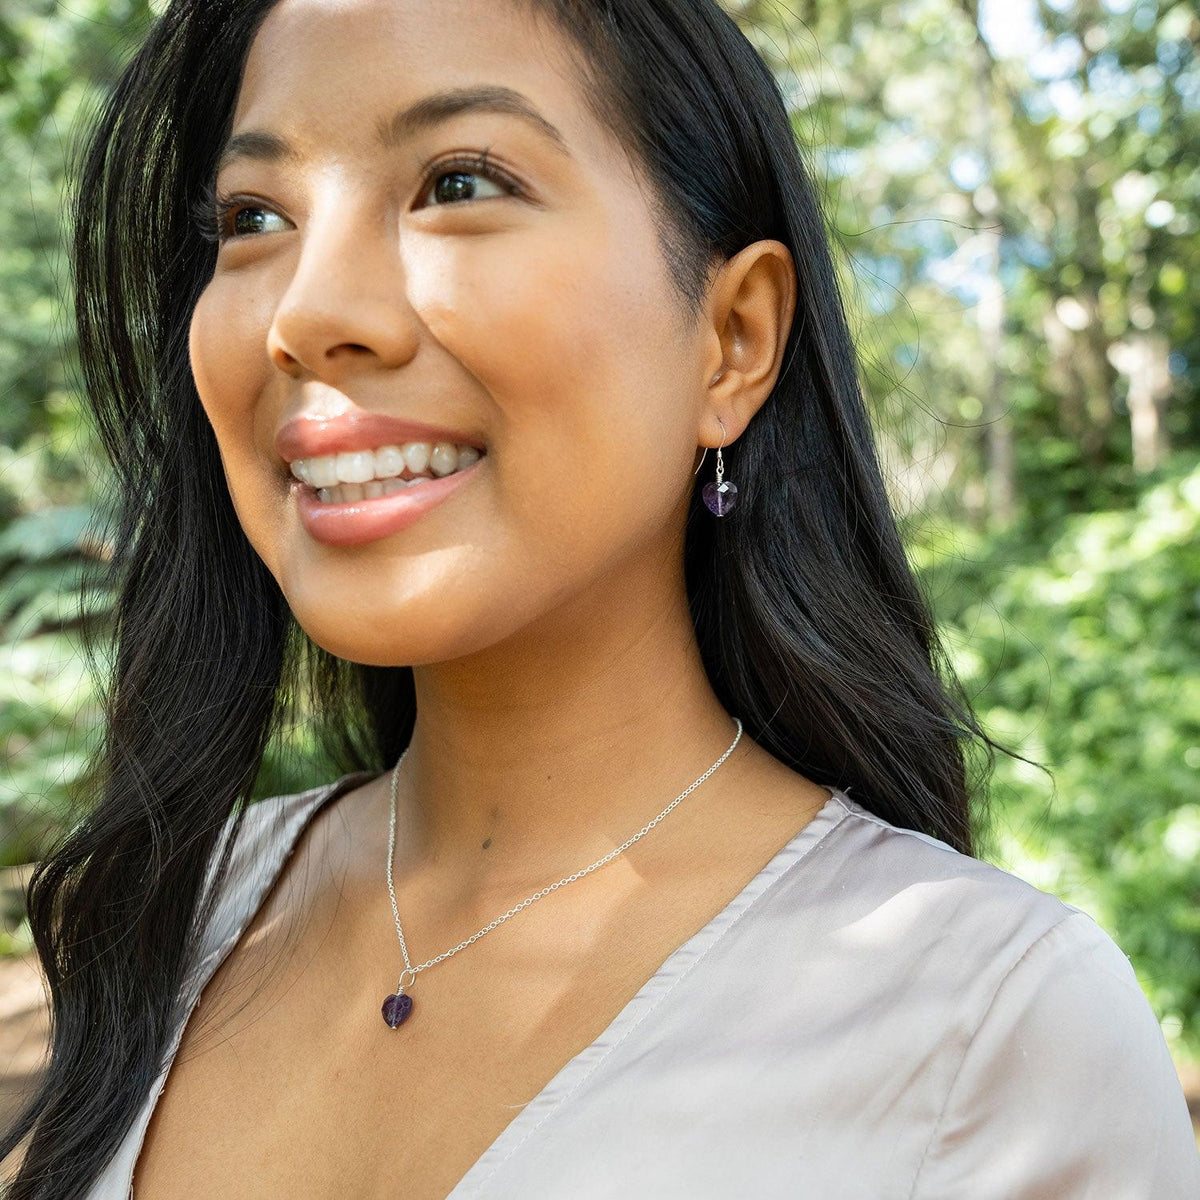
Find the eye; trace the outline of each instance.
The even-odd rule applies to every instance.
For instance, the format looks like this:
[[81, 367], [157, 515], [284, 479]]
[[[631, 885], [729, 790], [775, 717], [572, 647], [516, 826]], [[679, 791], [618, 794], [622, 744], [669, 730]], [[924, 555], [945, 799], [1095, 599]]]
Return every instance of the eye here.
[[[500, 195], [523, 195], [523, 190], [511, 176], [489, 161], [487, 149], [480, 153], [457, 158], [436, 165], [425, 178], [422, 198], [430, 195], [430, 184], [434, 184], [432, 191], [442, 203], [435, 206], [453, 205], [466, 201], [483, 198], [476, 195], [477, 187], [467, 182], [473, 177], [483, 178], [500, 190]], [[442, 180], [450, 180], [449, 184], [443, 185]]]
[[192, 220], [199, 233], [205, 240], [221, 244], [227, 241], [272, 231], [263, 227], [264, 221], [273, 217], [286, 222], [282, 216], [249, 196], [226, 196], [217, 192], [210, 184], [191, 207]]

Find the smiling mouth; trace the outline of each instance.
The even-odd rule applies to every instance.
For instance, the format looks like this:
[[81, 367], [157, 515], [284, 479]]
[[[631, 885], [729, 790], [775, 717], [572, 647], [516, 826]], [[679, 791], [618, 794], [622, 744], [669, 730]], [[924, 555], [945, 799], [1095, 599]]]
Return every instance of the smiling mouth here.
[[[402, 532], [472, 484], [486, 466], [487, 453], [477, 453], [469, 464], [462, 458], [455, 467], [445, 455], [431, 459], [428, 471], [414, 473], [407, 464], [399, 475], [348, 483], [335, 482], [324, 488], [293, 477], [289, 494], [304, 531], [315, 541], [339, 549], [369, 544]], [[317, 466], [316, 478], [327, 478]], [[360, 463], [360, 473], [366, 468]]]
[[332, 505], [358, 502], [390, 496], [435, 480], [452, 476], [472, 465], [487, 454], [473, 446], [444, 443], [407, 443], [294, 460], [289, 465], [290, 472], [319, 503]]

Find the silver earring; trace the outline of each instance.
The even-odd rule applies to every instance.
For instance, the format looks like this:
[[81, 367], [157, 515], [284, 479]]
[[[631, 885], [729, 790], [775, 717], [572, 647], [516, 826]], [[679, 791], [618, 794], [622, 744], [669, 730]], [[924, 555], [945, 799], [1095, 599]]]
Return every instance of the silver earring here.
[[[718, 417], [723, 433], [722, 445], [717, 450], [716, 482], [707, 482], [702, 489], [702, 498], [707, 508], [718, 517], [726, 515], [735, 505], [738, 490], [735, 484], [724, 480], [724, 467], [722, 451], [725, 438], [725, 428], [722, 420]], [[694, 474], [698, 473], [703, 463], [707, 451], [706, 447]]]

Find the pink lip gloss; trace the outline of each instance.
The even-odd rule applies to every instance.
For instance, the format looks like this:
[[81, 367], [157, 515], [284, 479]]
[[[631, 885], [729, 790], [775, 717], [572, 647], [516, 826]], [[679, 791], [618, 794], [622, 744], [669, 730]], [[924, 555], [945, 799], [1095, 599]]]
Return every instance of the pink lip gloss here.
[[352, 546], [374, 541], [407, 528], [422, 516], [471, 481], [487, 459], [484, 455], [474, 463], [447, 476], [423, 480], [398, 492], [373, 499], [326, 504], [318, 499], [314, 488], [295, 479], [291, 480], [291, 494], [295, 496], [302, 525], [315, 540], [331, 546]]

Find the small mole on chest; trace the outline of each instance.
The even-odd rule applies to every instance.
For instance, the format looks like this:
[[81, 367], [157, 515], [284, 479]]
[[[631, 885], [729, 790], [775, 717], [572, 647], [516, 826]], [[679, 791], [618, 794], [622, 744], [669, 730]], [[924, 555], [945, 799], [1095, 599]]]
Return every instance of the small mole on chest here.
[[[490, 809], [490, 817], [493, 822], [498, 818], [499, 812], [499, 805], [493, 804]], [[492, 844], [493, 840], [492, 836], [488, 836], [482, 843], [481, 848], [485, 851], [489, 849]]]

